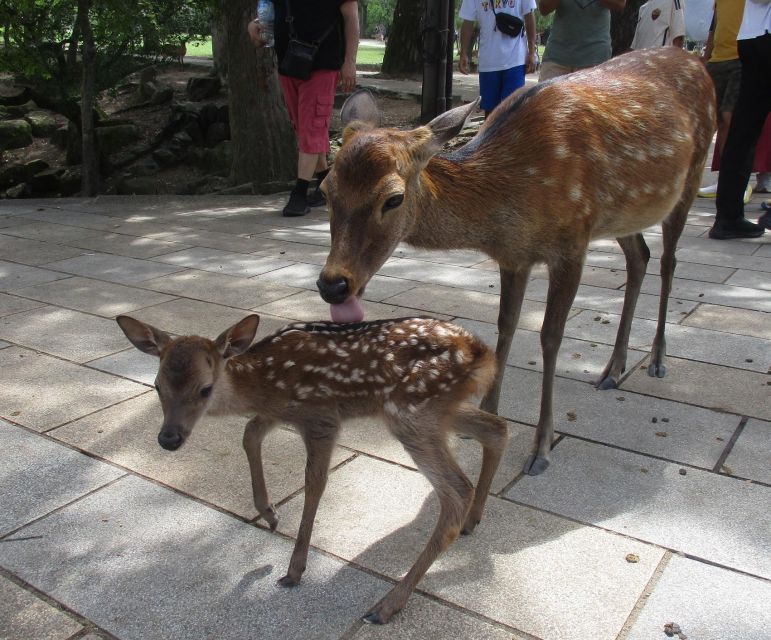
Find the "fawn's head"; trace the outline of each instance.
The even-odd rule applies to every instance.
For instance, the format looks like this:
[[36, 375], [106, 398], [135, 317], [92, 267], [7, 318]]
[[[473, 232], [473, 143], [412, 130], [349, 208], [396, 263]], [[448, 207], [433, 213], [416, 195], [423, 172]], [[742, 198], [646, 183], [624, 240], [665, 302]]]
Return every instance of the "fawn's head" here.
[[161, 363], [154, 383], [162, 406], [164, 419], [158, 438], [160, 446], [169, 450], [176, 450], [183, 444], [197, 422], [206, 412], [216, 394], [217, 383], [221, 376], [227, 359], [240, 354], [247, 350], [254, 339], [259, 322], [259, 315], [250, 315], [225, 331], [214, 341], [197, 336], [172, 337], [163, 331], [128, 316], [118, 316], [116, 320], [130, 342], [141, 351], [159, 358]]
[[[343, 144], [327, 177], [321, 187], [326, 196], [330, 215], [331, 250], [317, 283], [322, 298], [333, 306], [362, 295], [368, 281], [390, 256], [398, 243], [408, 236], [418, 213], [421, 194], [420, 175], [433, 156], [452, 138], [460, 132], [467, 118], [476, 107], [476, 102], [456, 108], [439, 116], [426, 125], [409, 131], [377, 128], [376, 108], [372, 108], [370, 94], [357, 92], [348, 99], [342, 113], [344, 125]], [[363, 318], [354, 315], [338, 319], [357, 322]], [[433, 186], [429, 183], [424, 186], [430, 191]]]

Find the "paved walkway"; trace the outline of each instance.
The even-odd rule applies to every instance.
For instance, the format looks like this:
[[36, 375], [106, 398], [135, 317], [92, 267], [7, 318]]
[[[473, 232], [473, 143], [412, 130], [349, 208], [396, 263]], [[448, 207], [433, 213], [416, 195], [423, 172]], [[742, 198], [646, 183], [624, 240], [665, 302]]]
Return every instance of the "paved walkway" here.
[[[623, 257], [613, 242], [594, 243], [569, 322], [558, 365], [555, 410], [559, 438], [550, 470], [536, 478], [519, 474], [536, 422], [541, 363], [538, 334], [547, 286], [543, 270], [534, 271], [507, 370], [501, 410], [510, 422], [511, 440], [480, 528], [458, 542], [435, 564], [406, 608], [387, 628], [364, 625], [359, 619], [410, 565], [433, 525], [437, 507], [428, 485], [396, 442], [374, 423], [349, 424], [335, 452], [329, 484], [318, 515], [307, 572], [299, 589], [285, 590], [275, 585], [287, 566], [302, 507], [304, 458], [300, 438], [283, 428], [270, 436], [265, 449], [267, 481], [282, 521], [274, 534], [255, 519], [247, 466], [240, 442], [244, 421], [205, 419], [182, 450], [167, 453], [155, 443], [161, 415], [152, 383], [156, 362], [129, 346], [112, 318], [125, 312], [175, 333], [216, 334], [252, 310], [262, 315], [260, 336], [290, 321], [326, 318], [328, 311], [313, 286], [329, 245], [328, 223], [322, 211], [297, 220], [280, 217], [283, 197], [102, 197], [91, 200], [2, 201], [0, 210], [0, 639], [176, 639], [437, 638], [579, 640], [664, 640], [667, 623], [676, 623], [690, 640], [764, 640], [771, 629], [771, 397], [771, 242], [765, 240], [717, 242], [706, 238], [714, 203], [697, 201], [682, 239], [668, 327], [669, 376], [651, 380], [644, 371], [654, 330], [658, 264], [649, 267], [632, 332], [629, 373], [618, 391], [598, 392], [592, 385], [611, 353], [625, 281]], [[367, 288], [366, 308], [369, 318], [428, 313], [455, 320], [493, 343], [499, 287], [495, 265], [477, 252], [429, 253], [402, 247]], [[453, 440], [464, 469], [477, 470], [480, 455], [474, 442]], [[655, 257], [661, 249], [658, 230], [646, 234]], [[759, 211], [758, 196], [747, 209]]]

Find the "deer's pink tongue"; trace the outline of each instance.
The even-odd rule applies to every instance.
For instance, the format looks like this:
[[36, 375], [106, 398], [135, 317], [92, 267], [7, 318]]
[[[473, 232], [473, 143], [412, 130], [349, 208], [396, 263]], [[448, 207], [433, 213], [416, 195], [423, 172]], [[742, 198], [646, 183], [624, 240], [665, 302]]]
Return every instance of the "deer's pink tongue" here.
[[331, 318], [335, 322], [341, 323], [360, 322], [364, 319], [364, 312], [359, 300], [358, 296], [352, 295], [342, 303], [330, 305]]

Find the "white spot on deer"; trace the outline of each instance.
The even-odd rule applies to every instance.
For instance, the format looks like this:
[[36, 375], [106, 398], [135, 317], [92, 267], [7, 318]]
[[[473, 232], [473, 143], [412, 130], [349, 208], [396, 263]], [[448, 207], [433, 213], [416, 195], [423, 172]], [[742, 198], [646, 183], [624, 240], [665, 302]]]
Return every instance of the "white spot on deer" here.
[[583, 195], [583, 193], [580, 185], [574, 184], [570, 189], [570, 199], [576, 202], [580, 201]]
[[288, 369], [295, 365], [295, 362], [291, 360], [284, 361], [283, 368]]
[[338, 357], [343, 358], [348, 358], [350, 354], [346, 351], [342, 349], [338, 348], [335, 352]]
[[394, 354], [392, 353], [387, 353], [384, 359], [387, 361], [394, 361]]
[[399, 410], [398, 406], [392, 401], [389, 400], [384, 403], [383, 407], [385, 412], [393, 415], [397, 415]]
[[537, 175], [538, 171], [536, 167], [529, 167], [525, 170], [525, 174], [531, 177]]
[[[464, 363], [465, 357], [465, 356], [463, 352], [459, 350], [455, 352], [454, 357], [456, 362], [460, 364]], [[449, 374], [448, 376], [448, 380], [450, 378]]]
[[280, 389], [285, 389], [286, 387], [286, 385], [283, 380], [277, 380], [275, 384], [276, 387]]
[[554, 150], [555, 156], [560, 159], [567, 158], [569, 154], [567, 146], [561, 145], [557, 145]]
[[370, 346], [368, 343], [364, 343], [361, 348], [362, 353], [367, 354], [370, 348]]
[[274, 359], [272, 356], [268, 356], [265, 360], [265, 362], [267, 365], [271, 365]]

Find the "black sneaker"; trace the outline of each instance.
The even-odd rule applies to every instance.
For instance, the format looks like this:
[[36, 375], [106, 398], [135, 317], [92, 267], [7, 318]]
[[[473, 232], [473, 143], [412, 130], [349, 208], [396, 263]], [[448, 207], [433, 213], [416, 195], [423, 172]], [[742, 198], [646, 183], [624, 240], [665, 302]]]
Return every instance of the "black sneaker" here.
[[762, 236], [765, 231], [764, 227], [742, 218], [734, 221], [716, 221], [714, 225], [710, 230], [708, 234], [710, 238], [723, 240], [725, 239], [756, 238]]
[[767, 229], [771, 229], [771, 210], [768, 210], [758, 218], [757, 224], [764, 227]]
[[317, 187], [310, 192], [307, 197], [307, 202], [308, 206], [312, 208], [326, 206], [326, 199], [324, 195], [317, 186]]
[[310, 208], [308, 205], [307, 197], [301, 193], [292, 191], [289, 200], [283, 211], [283, 216], [288, 217], [298, 217], [306, 215], [310, 212]]

